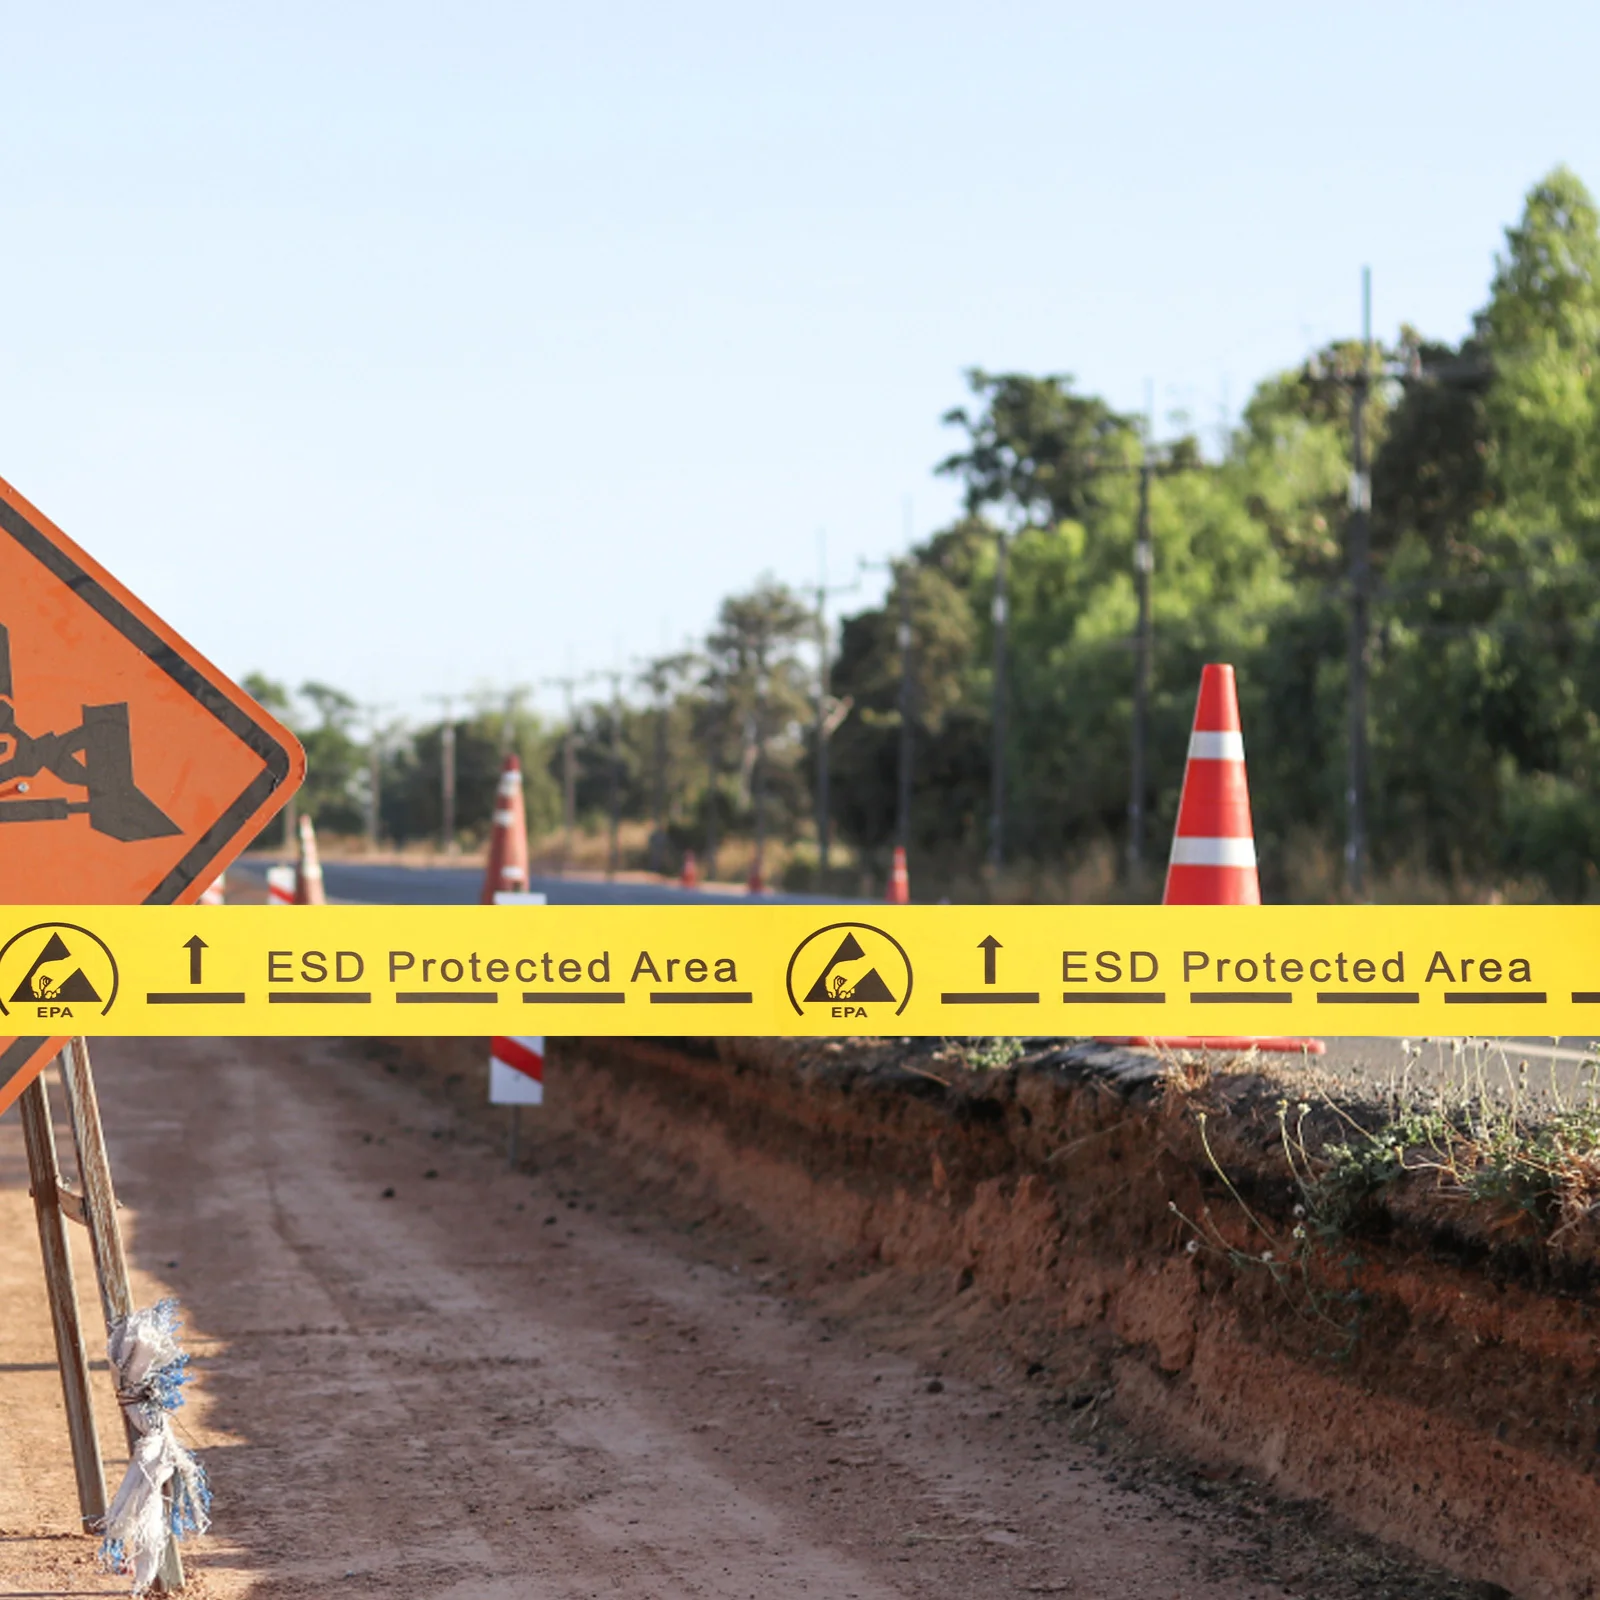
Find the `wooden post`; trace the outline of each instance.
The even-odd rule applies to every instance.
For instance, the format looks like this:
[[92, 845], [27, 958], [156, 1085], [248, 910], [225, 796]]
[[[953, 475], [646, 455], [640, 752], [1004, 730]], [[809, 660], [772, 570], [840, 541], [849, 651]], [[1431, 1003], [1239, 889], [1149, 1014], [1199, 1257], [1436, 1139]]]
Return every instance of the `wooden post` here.
[[58, 1162], [46, 1082], [42, 1074], [24, 1090], [19, 1102], [57, 1354], [61, 1377], [83, 1526], [89, 1532], [107, 1510], [106, 1489], [88, 1379], [88, 1360], [81, 1326], [61, 1196]]
[[[130, 1315], [134, 1308], [115, 1196], [86, 1038], [74, 1037], [59, 1058], [77, 1154], [83, 1221], [88, 1232], [107, 1326]], [[170, 1542], [152, 1590], [156, 1594], [181, 1591], [185, 1582], [180, 1553], [175, 1542]], [[139, 1436], [126, 1412], [122, 1413], [130, 1451]], [[170, 1516], [172, 1496], [169, 1488], [165, 1499]]]
[[[114, 1191], [86, 1040], [75, 1037], [59, 1058], [76, 1150], [85, 1225], [89, 1234], [104, 1315], [108, 1326], [132, 1314], [133, 1304]], [[136, 1436], [130, 1427], [130, 1444]]]

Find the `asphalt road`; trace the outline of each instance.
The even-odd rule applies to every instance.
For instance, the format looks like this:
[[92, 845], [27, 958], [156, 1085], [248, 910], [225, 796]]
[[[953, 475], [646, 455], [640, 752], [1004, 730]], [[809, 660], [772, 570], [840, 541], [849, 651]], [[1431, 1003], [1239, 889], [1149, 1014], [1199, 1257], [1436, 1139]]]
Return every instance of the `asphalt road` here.
[[1597, 1060], [1595, 1041], [1580, 1037], [1522, 1037], [1329, 1038], [1320, 1065], [1337, 1075], [1376, 1089], [1428, 1087], [1447, 1090], [1457, 1097], [1475, 1098], [1486, 1093], [1505, 1101], [1515, 1099], [1550, 1109], [1590, 1102], [1595, 1095]]
[[[1587, 1038], [1458, 1038], [1326, 1038], [1326, 1052], [1315, 1064], [1365, 1089], [1424, 1085], [1470, 1096], [1481, 1091], [1547, 1104], [1570, 1104], [1590, 1091], [1596, 1042]], [[475, 904], [481, 891], [482, 873], [478, 867], [416, 867], [381, 863], [326, 861], [323, 868], [325, 888], [331, 900], [371, 904]], [[727, 888], [688, 890], [669, 884], [549, 875], [533, 877], [529, 889], [546, 894], [550, 904], [857, 904], [828, 896], [775, 893], [754, 897]], [[243, 862], [238, 869], [261, 877], [261, 866]], [[1280, 1065], [1294, 1058], [1277, 1056]]]
[[[348, 903], [426, 905], [478, 903], [484, 873], [480, 867], [416, 867], [394, 864], [340, 861], [323, 862], [324, 887], [329, 899]], [[731, 888], [685, 890], [673, 884], [552, 875], [532, 877], [528, 889], [545, 894], [552, 905], [777, 904], [853, 904], [838, 897], [774, 892], [755, 897]], [[242, 862], [233, 869], [261, 877], [264, 869], [256, 862]]]

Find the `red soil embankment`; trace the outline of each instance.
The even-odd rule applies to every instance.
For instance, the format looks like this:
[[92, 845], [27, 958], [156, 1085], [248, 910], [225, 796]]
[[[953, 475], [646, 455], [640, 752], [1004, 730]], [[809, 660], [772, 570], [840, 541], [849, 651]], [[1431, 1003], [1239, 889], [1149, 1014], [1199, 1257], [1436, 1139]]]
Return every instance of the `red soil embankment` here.
[[[945, 1344], [970, 1337], [1056, 1386], [1060, 1403], [1090, 1417], [1104, 1403], [1143, 1433], [1204, 1462], [1244, 1467], [1287, 1495], [1322, 1501], [1359, 1528], [1517, 1595], [1566, 1600], [1596, 1594], [1600, 1560], [1600, 1326], [1591, 1270], [1575, 1262], [1558, 1285], [1518, 1237], [1472, 1236], [1436, 1206], [1408, 1202], [1370, 1211], [1359, 1230], [1286, 1267], [1296, 1195], [1279, 1141], [1277, 1106], [1295, 1082], [1244, 1070], [1178, 1083], [1148, 1057], [1088, 1045], [1042, 1048], [1001, 1070], [970, 1072], [933, 1042], [567, 1040], [552, 1044], [549, 1115], [623, 1152], [640, 1171], [749, 1214], [794, 1257], [851, 1269], [863, 1307], [896, 1283], [916, 1285]], [[384, 1047], [404, 1054], [480, 1094], [477, 1041], [409, 1041]]]

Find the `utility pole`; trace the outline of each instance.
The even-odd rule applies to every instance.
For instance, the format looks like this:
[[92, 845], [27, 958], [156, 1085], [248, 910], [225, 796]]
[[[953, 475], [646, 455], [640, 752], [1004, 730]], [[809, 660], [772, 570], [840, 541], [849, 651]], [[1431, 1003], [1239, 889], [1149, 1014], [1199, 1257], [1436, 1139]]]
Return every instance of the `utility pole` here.
[[1134, 569], [1138, 609], [1135, 648], [1135, 674], [1131, 758], [1131, 784], [1127, 854], [1131, 880], [1137, 888], [1143, 873], [1146, 818], [1148, 719], [1153, 641], [1151, 595], [1154, 558], [1150, 524], [1150, 490], [1154, 465], [1151, 457], [1152, 443], [1147, 439], [1138, 479], [1138, 518], [1134, 549]]
[[1347, 831], [1345, 858], [1347, 891], [1353, 898], [1363, 895], [1367, 846], [1368, 731], [1367, 696], [1370, 595], [1370, 533], [1371, 481], [1368, 467], [1365, 416], [1371, 381], [1371, 268], [1362, 268], [1362, 367], [1352, 383], [1352, 468], [1350, 478], [1348, 545], [1350, 612], [1348, 652]]
[[516, 719], [522, 703], [528, 694], [527, 688], [519, 686], [508, 690], [506, 694], [501, 728], [500, 753], [502, 758], [516, 749]]
[[[898, 706], [899, 724], [896, 807], [894, 837], [896, 845], [909, 853], [910, 817], [913, 786], [914, 728], [914, 659], [915, 631], [913, 626], [911, 580], [915, 564], [909, 554], [903, 558], [885, 563], [860, 562], [861, 569], [886, 567], [891, 572], [898, 595], [898, 613], [895, 637], [900, 663]], [[907, 526], [910, 531], [910, 509], [907, 503]]]
[[723, 737], [721, 715], [726, 703], [726, 689], [714, 674], [709, 681], [711, 692], [722, 704], [709, 704], [705, 724], [707, 772], [705, 858], [705, 875], [708, 880], [715, 878], [720, 844], [720, 832], [717, 811], [719, 800], [719, 781], [722, 770]]
[[995, 589], [992, 603], [993, 647], [991, 794], [989, 865], [992, 874], [997, 875], [1003, 866], [1006, 789], [1006, 755], [1008, 594], [1007, 577], [1008, 534], [1002, 529], [997, 532]]
[[650, 841], [650, 869], [663, 875], [666, 871], [667, 830], [670, 810], [670, 726], [673, 688], [690, 670], [694, 658], [687, 649], [679, 654], [666, 654], [645, 663], [638, 680], [651, 694], [654, 719], [654, 744], [652, 760], [652, 807], [653, 823]]
[[574, 690], [586, 679], [570, 674], [565, 676], [543, 679], [546, 685], [559, 687], [564, 691], [565, 709], [565, 729], [562, 754], [563, 823], [564, 833], [562, 873], [571, 870], [575, 841], [576, 760], [576, 728], [574, 702]]
[[442, 706], [444, 713], [440, 734], [441, 800], [442, 818], [441, 827], [442, 847], [445, 854], [454, 855], [458, 850], [456, 835], [456, 733], [453, 708], [456, 697], [451, 695], [438, 695], [428, 697]]
[[752, 777], [754, 820], [753, 859], [747, 887], [752, 894], [765, 892], [764, 859], [766, 831], [766, 720], [768, 681], [767, 664], [768, 640], [764, 630], [758, 637], [756, 661], [757, 676], [754, 715], [754, 754]]
[[653, 802], [654, 817], [650, 847], [652, 870], [664, 875], [666, 865], [668, 731], [669, 705], [665, 672], [656, 679], [656, 703]]
[[368, 724], [369, 748], [369, 790], [366, 807], [366, 832], [369, 850], [375, 853], [379, 847], [381, 828], [381, 779], [383, 748], [383, 736], [378, 719], [390, 706], [368, 705], [362, 708]]
[[896, 577], [899, 590], [899, 613], [896, 638], [900, 658], [898, 780], [897, 787], [896, 844], [909, 852], [913, 749], [913, 632], [911, 606], [910, 560], [896, 565]]
[[608, 880], [614, 878], [620, 864], [621, 750], [620, 740], [622, 708], [621, 694], [622, 670], [614, 667], [604, 674], [610, 678], [612, 688], [608, 795], [609, 803], [609, 833], [607, 875]]
[[818, 685], [815, 732], [816, 746], [816, 774], [815, 819], [818, 847], [819, 885], [830, 869], [831, 835], [830, 780], [830, 738], [851, 708], [850, 700], [833, 705], [830, 689], [831, 661], [831, 638], [825, 609], [830, 597], [851, 592], [859, 588], [860, 578], [850, 585], [828, 587], [825, 536], [819, 533], [819, 582], [812, 588], [818, 655]]

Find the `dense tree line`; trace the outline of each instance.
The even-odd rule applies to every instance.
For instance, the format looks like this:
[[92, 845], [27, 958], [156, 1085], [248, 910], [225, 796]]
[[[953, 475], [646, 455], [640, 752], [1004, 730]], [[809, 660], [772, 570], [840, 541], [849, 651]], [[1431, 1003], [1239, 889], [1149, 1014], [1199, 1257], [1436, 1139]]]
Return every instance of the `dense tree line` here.
[[[1221, 459], [1206, 464], [1192, 438], [1167, 446], [1151, 488], [1155, 629], [1152, 720], [1152, 835], [1164, 840], [1175, 810], [1199, 665], [1214, 658], [1238, 668], [1258, 834], [1269, 892], [1292, 897], [1337, 889], [1337, 876], [1311, 868], [1337, 858], [1344, 833], [1348, 598], [1343, 538], [1349, 511], [1352, 380], [1371, 373], [1373, 611], [1370, 644], [1370, 852], [1379, 875], [1419, 893], [1515, 879], [1563, 899], [1589, 895], [1600, 859], [1600, 721], [1600, 244], [1594, 203], [1574, 174], [1559, 168], [1534, 188], [1499, 260], [1487, 302], [1461, 346], [1437, 345], [1404, 327], [1392, 348], [1339, 343], [1259, 385]], [[918, 549], [899, 580], [914, 585], [918, 767], [912, 843], [933, 859], [969, 865], [979, 859], [988, 822], [991, 624], [997, 529], [1010, 530], [1009, 771], [1014, 852], [1034, 864], [1069, 859], [1097, 840], [1120, 854], [1128, 809], [1137, 466], [1152, 447], [1141, 422], [1073, 391], [1069, 378], [971, 373], [974, 407], [949, 414], [966, 443], [942, 465], [965, 485], [967, 518]], [[886, 730], [897, 672], [892, 603], [846, 623], [837, 681], [864, 712], [841, 728], [836, 753], [842, 823], [854, 838], [882, 841], [893, 817], [893, 756]]]
[[[1154, 549], [1149, 811], [1153, 872], [1140, 882], [1112, 872], [1097, 893], [1152, 894], [1176, 805], [1199, 665], [1227, 659], [1238, 671], [1264, 880], [1269, 896], [1304, 899], [1335, 893], [1344, 831], [1352, 395], [1364, 383], [1371, 456], [1370, 853], [1380, 892], [1457, 893], [1497, 883], [1572, 900], [1595, 892], [1600, 836], [1600, 232], [1594, 202], [1574, 174], [1557, 168], [1530, 191], [1468, 338], [1450, 347], [1403, 327], [1391, 345], [1338, 342], [1259, 384], [1230, 437], [1207, 457], [1192, 436], [1155, 445], [1144, 422], [1076, 390], [1070, 376], [970, 372], [971, 402], [946, 416], [959, 445], [939, 468], [963, 485], [965, 514], [897, 562], [885, 602], [848, 617], [829, 648], [831, 685], [822, 694], [817, 617], [801, 595], [771, 580], [725, 602], [702, 648], [648, 663], [623, 689], [583, 705], [570, 732], [579, 820], [598, 828], [613, 814], [653, 821], [652, 864], [673, 871], [684, 848], [712, 855], [731, 835], [807, 841], [790, 866], [792, 881], [815, 880], [817, 738], [831, 731], [832, 823], [857, 862], [839, 888], [881, 873], [895, 830], [905, 667], [910, 689], [912, 776], [909, 837], [917, 892], [1047, 893], [1052, 872], [1092, 856], [1118, 863], [1126, 847], [1136, 608], [1134, 557], [1141, 465], [1150, 465], [1149, 522]], [[535, 831], [560, 827], [569, 730], [488, 703], [457, 724], [459, 814], [464, 838], [483, 832], [501, 751], [522, 752]], [[312, 758], [306, 804], [337, 831], [363, 831], [373, 762], [354, 705], [336, 691], [310, 683], [293, 706]], [[399, 841], [438, 833], [440, 725], [389, 738], [381, 764], [381, 833]], [[997, 550], [1008, 546], [1006, 875], [997, 885], [981, 873], [989, 843]]]

